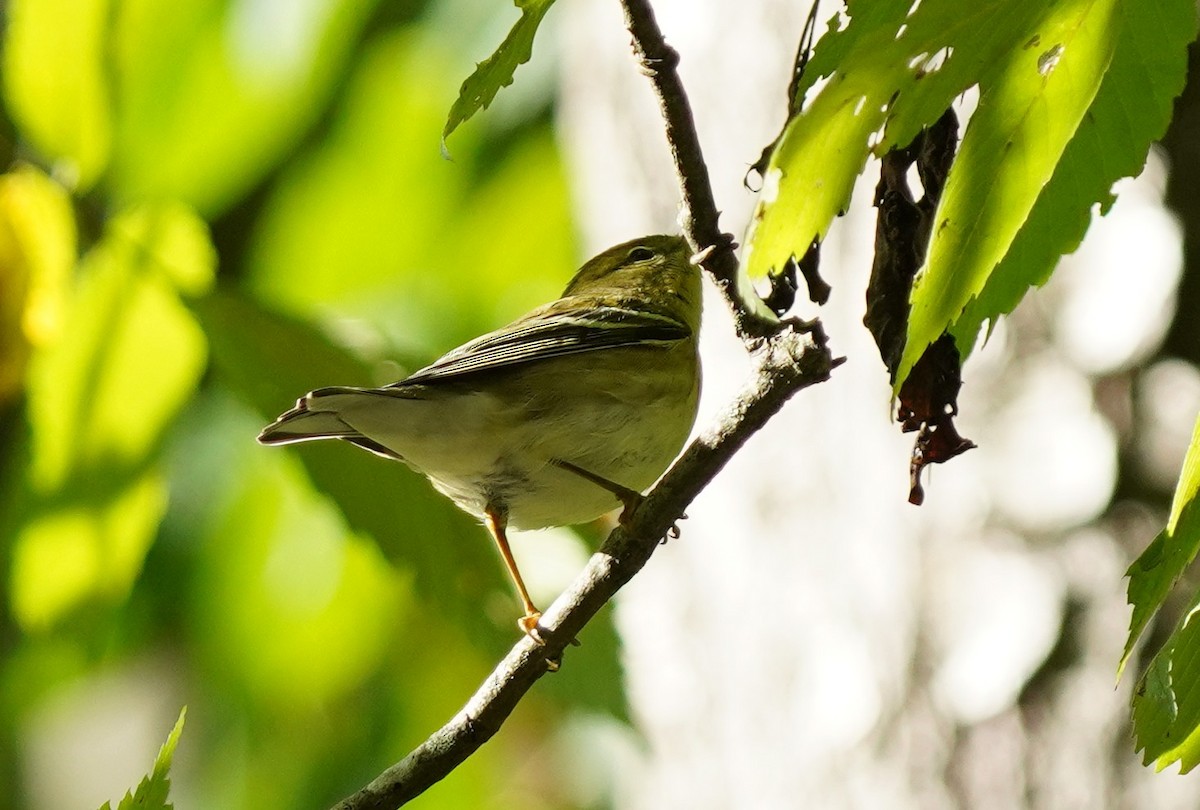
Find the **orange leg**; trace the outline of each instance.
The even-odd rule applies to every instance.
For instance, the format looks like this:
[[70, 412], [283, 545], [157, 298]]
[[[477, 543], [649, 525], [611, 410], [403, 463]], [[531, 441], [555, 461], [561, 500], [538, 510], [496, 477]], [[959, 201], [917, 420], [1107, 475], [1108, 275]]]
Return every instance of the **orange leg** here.
[[510, 549], [506, 534], [507, 519], [504, 512], [489, 506], [485, 511], [485, 523], [494, 540], [521, 599], [525, 613], [517, 622], [518, 627], [537, 641], [541, 641], [537, 634], [538, 621], [542, 615], [530, 598]]

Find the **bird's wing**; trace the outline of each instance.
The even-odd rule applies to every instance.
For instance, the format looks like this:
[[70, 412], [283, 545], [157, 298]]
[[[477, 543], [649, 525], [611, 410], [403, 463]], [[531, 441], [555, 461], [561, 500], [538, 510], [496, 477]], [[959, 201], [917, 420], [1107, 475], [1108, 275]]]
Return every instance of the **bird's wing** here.
[[667, 346], [690, 337], [692, 332], [686, 324], [664, 315], [611, 306], [600, 306], [575, 314], [567, 314], [547, 309], [531, 315], [505, 328], [482, 336], [450, 352], [435, 362], [387, 388], [401, 388], [411, 385], [428, 385], [459, 379], [466, 375], [489, 372], [574, 354], [630, 346]]

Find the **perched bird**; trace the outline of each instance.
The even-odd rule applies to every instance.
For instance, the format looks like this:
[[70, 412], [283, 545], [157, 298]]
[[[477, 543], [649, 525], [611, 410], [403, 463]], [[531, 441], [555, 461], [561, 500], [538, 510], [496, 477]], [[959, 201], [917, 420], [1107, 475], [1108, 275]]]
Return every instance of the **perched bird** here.
[[584, 523], [623, 505], [622, 520], [678, 454], [694, 423], [700, 386], [697, 340], [701, 314], [701, 277], [683, 238], [656, 234], [608, 249], [583, 265], [558, 299], [501, 328], [467, 343], [406, 378], [381, 388], [328, 387], [311, 391], [260, 433], [258, 442], [273, 445], [334, 437], [406, 464], [427, 476], [435, 488], [485, 524], [495, 541], [525, 608], [517, 626], [534, 636], [541, 615], [529, 597], [509, 547], [505, 528], [531, 529]]

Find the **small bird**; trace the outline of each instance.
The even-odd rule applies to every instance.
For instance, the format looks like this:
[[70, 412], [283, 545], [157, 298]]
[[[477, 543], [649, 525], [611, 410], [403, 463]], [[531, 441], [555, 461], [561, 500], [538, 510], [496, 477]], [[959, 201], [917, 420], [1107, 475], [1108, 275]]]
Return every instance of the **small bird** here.
[[506, 528], [531, 529], [586, 523], [622, 505], [623, 521], [679, 453], [694, 424], [700, 388], [700, 368], [697, 345], [701, 314], [701, 276], [682, 237], [655, 234], [614, 246], [585, 263], [556, 300], [495, 331], [468, 342], [402, 380], [380, 388], [328, 387], [311, 391], [260, 433], [258, 442], [269, 445], [336, 438], [406, 464], [427, 476], [437, 490], [484, 523], [497, 545], [524, 607], [517, 626], [536, 639], [540, 612], [530, 599], [509, 546]]

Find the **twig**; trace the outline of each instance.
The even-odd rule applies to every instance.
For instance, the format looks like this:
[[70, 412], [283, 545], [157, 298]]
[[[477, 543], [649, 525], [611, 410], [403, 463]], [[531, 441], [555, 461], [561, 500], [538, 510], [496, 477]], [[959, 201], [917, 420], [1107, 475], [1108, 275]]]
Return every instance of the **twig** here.
[[632, 37], [632, 48], [642, 71], [651, 80], [665, 124], [666, 134], [682, 193], [681, 226], [694, 251], [705, 257], [701, 263], [717, 284], [733, 313], [738, 334], [746, 341], [753, 342], [768, 336], [780, 328], [779, 321], [753, 308], [738, 287], [739, 264], [735, 252], [736, 244], [732, 235], [721, 231], [707, 166], [703, 156], [689, 101], [677, 70], [679, 55], [665, 40], [648, 0], [620, 0], [624, 12], [626, 25]]
[[763, 319], [737, 293], [738, 264], [733, 237], [720, 231], [715, 203], [687, 97], [675, 69], [680, 57], [665, 42], [647, 0], [621, 0], [637, 57], [655, 87], [666, 124], [667, 136], [683, 193], [682, 227], [701, 263], [716, 280], [734, 312], [738, 330], [752, 351], [753, 373], [745, 389], [706, 432], [694, 441], [624, 525], [615, 530], [573, 583], [541, 617], [542, 646], [527, 637], [518, 642], [456, 716], [403, 759], [358, 792], [337, 804], [333, 810], [390, 810], [404, 804], [450, 773], [494, 734], [538, 678], [557, 667], [566, 646], [631, 577], [640, 570], [695, 496], [705, 487], [749, 437], [759, 430], [796, 391], [825, 380], [840, 361], [832, 358], [819, 323]]

